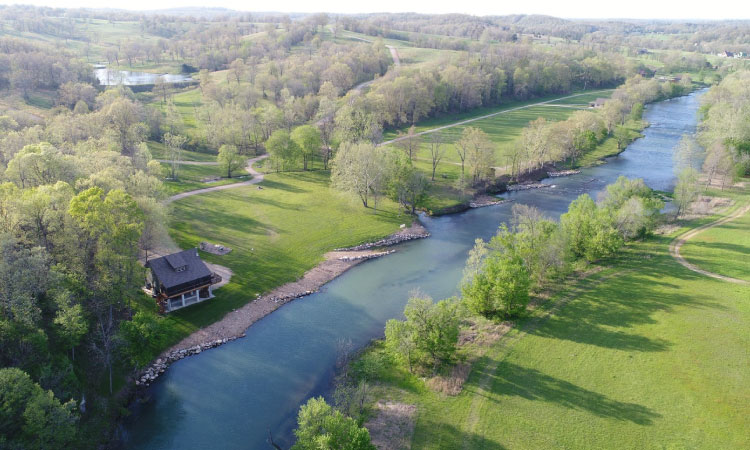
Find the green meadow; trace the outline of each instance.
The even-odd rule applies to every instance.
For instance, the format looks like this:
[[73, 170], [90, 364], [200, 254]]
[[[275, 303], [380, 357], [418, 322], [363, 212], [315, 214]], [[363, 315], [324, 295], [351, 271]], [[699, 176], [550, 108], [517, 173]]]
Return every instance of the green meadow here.
[[[677, 234], [717, 218], [694, 219], [670, 236], [657, 236], [628, 245], [618, 258], [603, 262], [602, 270], [579, 280], [568, 280], [556, 293], [487, 350], [475, 364], [459, 396], [449, 396], [429, 390], [423, 381], [383, 357], [382, 344], [375, 345], [362, 357], [388, 362], [380, 366], [371, 382], [375, 391], [372, 397], [418, 405], [412, 445], [413, 449], [550, 449], [749, 449], [750, 361], [750, 286], [740, 286], [700, 275], [679, 265], [669, 254], [669, 244]], [[747, 216], [730, 227], [706, 231], [717, 259], [735, 259], [737, 247], [749, 239]], [[739, 278], [750, 279], [750, 266], [737, 264], [716, 268]]]

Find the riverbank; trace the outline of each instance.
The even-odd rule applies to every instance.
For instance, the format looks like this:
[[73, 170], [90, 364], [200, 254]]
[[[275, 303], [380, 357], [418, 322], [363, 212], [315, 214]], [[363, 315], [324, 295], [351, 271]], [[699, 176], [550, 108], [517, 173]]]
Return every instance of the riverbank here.
[[339, 249], [326, 253], [323, 261], [296, 281], [284, 284], [236, 309], [227, 314], [220, 320], [191, 334], [165, 351], [135, 379], [136, 386], [147, 386], [166, 370], [170, 364], [191, 355], [198, 354], [205, 350], [219, 346], [245, 336], [245, 331], [256, 322], [285, 304], [297, 299], [317, 292], [321, 287], [360, 263], [394, 253], [394, 249], [385, 249], [407, 241], [429, 237], [429, 233], [416, 219], [412, 225], [404, 228], [384, 239], [368, 244], [364, 244], [350, 248]]

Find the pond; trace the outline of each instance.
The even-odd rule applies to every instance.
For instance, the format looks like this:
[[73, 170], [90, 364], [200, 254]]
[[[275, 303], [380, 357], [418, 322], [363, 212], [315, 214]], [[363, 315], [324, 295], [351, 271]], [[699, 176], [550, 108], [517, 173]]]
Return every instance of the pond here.
[[[310, 397], [329, 393], [340, 342], [347, 339], [357, 349], [382, 336], [387, 319], [401, 316], [410, 291], [419, 289], [437, 300], [456, 295], [466, 257], [476, 238], [490, 239], [500, 224], [510, 219], [512, 203], [500, 205], [472, 210], [456, 215], [421, 219], [433, 236], [427, 239], [405, 243], [394, 254], [361, 264], [325, 286], [320, 292], [290, 303], [250, 327], [245, 338], [177, 362], [149, 388], [150, 401], [138, 407], [125, 427], [126, 447], [136, 449], [269, 449], [266, 439], [269, 429], [284, 449], [292, 445], [298, 407]], [[653, 189], [672, 190], [675, 181], [672, 153], [681, 136], [696, 130], [700, 91], [690, 95], [649, 105], [644, 117], [652, 125], [618, 157], [609, 158], [605, 164], [584, 170], [575, 176], [544, 180], [551, 187], [505, 194], [515, 202], [533, 205], [555, 219], [565, 212], [570, 202], [584, 192], [595, 196], [620, 175], [643, 178]]]
[[188, 74], [157, 74], [153, 73], [111, 69], [104, 67], [98, 67], [94, 69], [94, 74], [101, 85], [110, 86], [122, 84], [128, 86], [153, 85], [160, 76], [164, 78], [165, 82], [170, 83], [181, 83], [194, 81]]

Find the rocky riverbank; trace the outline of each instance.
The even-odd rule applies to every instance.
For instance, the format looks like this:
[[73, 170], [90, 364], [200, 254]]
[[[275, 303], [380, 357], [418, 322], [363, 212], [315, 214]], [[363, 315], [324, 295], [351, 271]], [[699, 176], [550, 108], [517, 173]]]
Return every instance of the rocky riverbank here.
[[410, 240], [428, 237], [430, 233], [417, 221], [410, 227], [406, 227], [386, 238], [373, 243], [364, 244], [348, 249], [335, 250], [326, 254], [323, 262], [309, 271], [299, 280], [283, 285], [243, 306], [229, 313], [219, 321], [195, 332], [165, 352], [135, 379], [136, 386], [145, 387], [149, 385], [173, 363], [181, 359], [224, 344], [245, 336], [246, 329], [254, 323], [290, 301], [318, 292], [319, 288], [361, 262], [395, 253], [395, 249], [377, 251], [373, 248], [392, 246]]
[[404, 228], [384, 239], [375, 242], [362, 244], [354, 247], [336, 249], [335, 251], [358, 251], [367, 250], [380, 247], [387, 247], [411, 240], [425, 238], [430, 236], [430, 234], [422, 225], [415, 221], [412, 227]]
[[499, 199], [499, 198], [487, 195], [480, 195], [470, 202], [469, 205], [470, 208], [478, 208], [492, 206], [502, 204], [511, 201], [506, 199]]
[[548, 171], [547, 174], [550, 177], [561, 177], [573, 175], [582, 173], [581, 172], [581, 170], [574, 169], [572, 170], [552, 171]]
[[507, 187], [507, 191], [520, 191], [533, 189], [548, 188], [552, 188], [556, 185], [552, 185], [540, 183], [536, 183], [532, 182], [533, 183], [526, 183], [511, 185]]

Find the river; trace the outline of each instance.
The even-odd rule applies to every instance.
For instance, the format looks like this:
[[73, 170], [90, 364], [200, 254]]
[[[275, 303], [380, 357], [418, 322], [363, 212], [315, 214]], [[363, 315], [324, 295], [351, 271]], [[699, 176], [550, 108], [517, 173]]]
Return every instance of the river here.
[[[476, 238], [491, 239], [501, 222], [509, 220], [512, 202], [501, 205], [476, 209], [455, 215], [421, 219], [433, 236], [427, 239], [406, 243], [394, 254], [359, 265], [325, 286], [320, 292], [288, 304], [250, 327], [245, 338], [177, 362], [149, 388], [150, 401], [138, 407], [126, 425], [126, 447], [136, 449], [257, 449], [270, 448], [265, 441], [269, 429], [284, 448], [291, 445], [297, 410], [307, 398], [329, 392], [339, 342], [350, 339], [355, 348], [361, 348], [371, 340], [382, 336], [387, 319], [401, 316], [410, 291], [419, 289], [437, 299], [455, 296], [467, 255]], [[653, 189], [672, 190], [674, 183], [673, 150], [683, 134], [695, 132], [701, 91], [647, 106], [644, 117], [652, 125], [619, 156], [607, 159], [607, 163], [568, 177], [543, 180], [551, 187], [505, 194], [514, 201], [535, 206], [556, 219], [579, 194], [588, 193], [595, 196], [620, 175], [643, 178]]]

